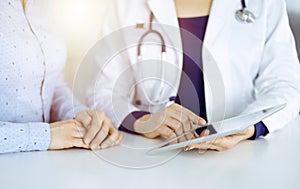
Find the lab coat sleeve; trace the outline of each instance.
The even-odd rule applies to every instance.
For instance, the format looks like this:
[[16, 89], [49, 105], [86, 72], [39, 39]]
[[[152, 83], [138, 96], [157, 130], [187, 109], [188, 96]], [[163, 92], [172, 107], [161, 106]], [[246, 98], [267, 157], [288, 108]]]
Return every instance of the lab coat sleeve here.
[[282, 110], [263, 120], [263, 122], [267, 127], [270, 133], [283, 127], [299, 113], [300, 105], [300, 83], [299, 79], [300, 73], [299, 62], [297, 55], [294, 38], [290, 28], [284, 0], [278, 0], [276, 1], [270, 1], [268, 7], [267, 19], [266, 28], [267, 26], [266, 34], [266, 38], [264, 51], [258, 75], [254, 83], [255, 90], [254, 91], [255, 101], [249, 105], [244, 113], [252, 112], [266, 107], [266, 103], [269, 106], [278, 105], [283, 103], [287, 103], [287, 106]]
[[[129, 63], [127, 62], [125, 57], [113, 58], [116, 60], [109, 62], [103, 69], [103, 66], [98, 64], [102, 61], [96, 57], [102, 57], [99, 53], [95, 55], [96, 58], [95, 61], [99, 71], [100, 72], [94, 81], [90, 86], [87, 93], [87, 103], [90, 108], [94, 110], [99, 110], [104, 111], [111, 119], [113, 124], [117, 129], [123, 121], [131, 112], [140, 111], [139, 109], [132, 105], [130, 94], [130, 89], [133, 82], [130, 81], [132, 76], [129, 74], [123, 73], [130, 69]], [[124, 77], [124, 75], [128, 75], [128, 77]]]
[[121, 29], [122, 27], [119, 21], [118, 15], [118, 5], [117, 1], [113, 0], [109, 2], [107, 10], [106, 18], [104, 21], [101, 34], [102, 38], [99, 43], [99, 48], [95, 47], [95, 52], [92, 59], [97, 70], [98, 70], [93, 83], [90, 86], [87, 93], [87, 103], [90, 108], [104, 111], [111, 119], [114, 126], [118, 128], [126, 117], [126, 116], [135, 111], [139, 111], [139, 109], [132, 105], [130, 94], [130, 89], [133, 89], [133, 79], [131, 70], [131, 66], [127, 52], [119, 53], [122, 50], [119, 48], [125, 48]]
[[20, 152], [42, 150], [47, 150], [50, 143], [50, 129], [49, 124], [45, 123], [18, 123], [4, 122], [0, 122], [0, 154], [3, 153]]
[[51, 111], [50, 116], [51, 114], [50, 122], [54, 122], [69, 119], [74, 118], [77, 113], [81, 111], [87, 110], [88, 108], [81, 104], [73, 94], [69, 87], [67, 85], [64, 80], [63, 74], [59, 74], [57, 81], [58, 84], [55, 87], [54, 94], [51, 107]]

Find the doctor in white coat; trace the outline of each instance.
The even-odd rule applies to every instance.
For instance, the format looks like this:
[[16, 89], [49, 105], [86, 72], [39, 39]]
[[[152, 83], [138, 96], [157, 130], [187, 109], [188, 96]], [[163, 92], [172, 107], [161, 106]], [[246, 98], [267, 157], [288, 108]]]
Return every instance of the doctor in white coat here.
[[[294, 38], [290, 29], [284, 0], [253, 0], [249, 1], [231, 0], [223, 1], [217, 0], [111, 0], [103, 28], [104, 37], [101, 43], [106, 45], [106, 51], [95, 54], [95, 61], [101, 70], [98, 75], [96, 84], [89, 90], [87, 100], [89, 105], [97, 109], [103, 109], [112, 119], [113, 124], [117, 127], [122, 127], [150, 138], [161, 136], [171, 138], [189, 130], [192, 122], [202, 126], [205, 122], [199, 114], [174, 102], [171, 98], [177, 96], [182, 77], [184, 43], [178, 19], [208, 16], [208, 21], [203, 42], [203, 48], [198, 50], [202, 55], [205, 98], [206, 121], [210, 122], [258, 110], [269, 106], [287, 103], [285, 109], [261, 121], [266, 130], [260, 136], [264, 136], [283, 127], [299, 113], [300, 103], [300, 74]], [[212, 141], [210, 145], [198, 144], [189, 147], [186, 149], [201, 148], [207, 148], [220, 151], [231, 148], [241, 141], [255, 137], [257, 129], [254, 125], [244, 132]], [[157, 35], [153, 34], [141, 41], [141, 35], [149, 31], [149, 27], [159, 32], [166, 44], [165, 59], [161, 59], [161, 40]], [[242, 22], [236, 16], [236, 12], [246, 5], [246, 9], [253, 14]], [[139, 76], [152, 71], [155, 74], [146, 76], [148, 81], [140, 80]], [[138, 46], [141, 42], [141, 55], [138, 59]], [[146, 44], [147, 39], [153, 39], [152, 44]], [[149, 20], [153, 12], [152, 27]], [[208, 134], [206, 130], [201, 134]], [[187, 139], [194, 137], [189, 135]], [[110, 38], [114, 35], [119, 37]]]

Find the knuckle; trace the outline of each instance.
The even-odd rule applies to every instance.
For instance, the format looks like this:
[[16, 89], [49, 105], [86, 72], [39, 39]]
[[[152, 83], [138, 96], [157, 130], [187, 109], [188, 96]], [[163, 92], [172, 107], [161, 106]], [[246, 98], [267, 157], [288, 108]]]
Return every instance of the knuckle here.
[[177, 131], [182, 127], [177, 123], [172, 125], [174, 126], [173, 127], [175, 131]]
[[183, 124], [184, 123], [188, 122], [189, 119], [185, 116], [181, 116], [181, 120]]

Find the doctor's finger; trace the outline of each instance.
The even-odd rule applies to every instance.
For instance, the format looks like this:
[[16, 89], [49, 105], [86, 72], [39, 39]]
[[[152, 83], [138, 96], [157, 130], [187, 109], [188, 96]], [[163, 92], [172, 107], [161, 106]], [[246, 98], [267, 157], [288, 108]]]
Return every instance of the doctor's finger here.
[[[166, 119], [165, 123], [168, 127], [173, 129], [174, 130], [176, 135], [179, 136], [183, 134], [183, 127], [181, 122], [171, 117], [167, 118], [169, 119]], [[186, 141], [185, 138], [185, 136], [178, 138], [178, 141], [181, 142]]]
[[233, 148], [236, 145], [241, 141], [243, 140], [243, 136], [241, 136], [237, 134], [233, 135], [232, 135], [219, 138], [214, 141], [213, 140], [213, 144], [220, 147], [220, 150], [218, 151], [222, 151]]
[[[205, 144], [203, 143], [209, 144], [213, 143], [209, 141], [206, 142], [198, 143], [191, 145], [186, 146], [184, 149], [186, 151], [194, 149], [200, 149], [201, 147], [201, 145]], [[208, 129], [203, 130], [200, 134], [199, 136], [197, 133], [197, 137], [199, 137], [208, 136], [210, 132]]]
[[188, 109], [183, 107], [182, 111], [184, 115], [186, 115], [189, 119], [189, 120], [198, 125], [202, 126], [206, 124], [206, 121], [202, 118], [194, 113]]
[[169, 110], [168, 112], [168, 116], [176, 120], [181, 123], [181, 127], [182, 125], [183, 132], [187, 130], [188, 129], [184, 129], [184, 128], [186, 124], [189, 128], [190, 126], [190, 122], [188, 116], [187, 116], [181, 112], [179, 112], [175, 110], [171, 109], [173, 110]]
[[179, 135], [183, 133], [183, 127], [181, 122], [176, 119], [172, 118], [173, 117], [168, 117], [167, 119], [166, 117], [165, 124], [169, 127], [174, 130], [177, 135]]
[[194, 131], [192, 130], [193, 126], [192, 127], [192, 122], [189, 121], [189, 125], [188, 127], [188, 122], [185, 127], [184, 127], [186, 135], [185, 136], [187, 140], [191, 140], [191, 139], [195, 138], [194, 135]]
[[[164, 136], [169, 139], [171, 139], [176, 138], [176, 134], [175, 133], [172, 129], [165, 125], [163, 126], [158, 129], [158, 131], [160, 134], [160, 135]], [[177, 140], [175, 140], [170, 143], [173, 144], [177, 143]]]
[[182, 139], [186, 140], [189, 140], [193, 138], [194, 137], [193, 133], [188, 133], [192, 128], [191, 122], [189, 118], [184, 114], [181, 112], [177, 111], [173, 109], [171, 110], [169, 110], [168, 115], [175, 120], [176, 120], [181, 123], [182, 133], [186, 133], [187, 134], [183, 137], [180, 137], [181, 141]]
[[198, 149], [204, 149], [206, 148], [212, 150], [221, 151], [225, 151], [223, 150], [227, 149], [225, 144], [224, 146], [224, 137], [220, 137], [222, 138], [218, 138], [214, 140], [208, 141], [201, 143], [201, 147]]
[[192, 128], [192, 124], [188, 116], [184, 114], [182, 114], [180, 118], [179, 118], [182, 124], [183, 131], [185, 134], [185, 135], [186, 140], [189, 140], [193, 138], [194, 136], [192, 132], [190, 132], [193, 127]]
[[210, 150], [215, 150], [219, 151], [220, 147], [208, 142], [202, 142], [204, 143], [199, 143], [191, 145], [184, 147], [184, 151], [195, 150], [207, 150], [212, 149]]

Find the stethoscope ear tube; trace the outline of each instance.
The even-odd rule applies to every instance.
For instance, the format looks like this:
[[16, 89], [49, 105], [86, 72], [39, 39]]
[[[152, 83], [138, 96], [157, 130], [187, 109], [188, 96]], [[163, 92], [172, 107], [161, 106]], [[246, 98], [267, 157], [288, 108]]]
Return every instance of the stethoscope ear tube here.
[[142, 67], [141, 67], [140, 74], [140, 79], [144, 80], [142, 81], [141, 82], [141, 87], [145, 97], [149, 104], [150, 103], [152, 105], [161, 105], [166, 103], [169, 102], [169, 99], [162, 101], [161, 101], [165, 85], [164, 83], [165, 75], [166, 54], [166, 47], [164, 39], [161, 33], [153, 29], [153, 22], [154, 16], [152, 12], [150, 14], [149, 30], [143, 34], [139, 40], [137, 48], [137, 63], [140, 64], [139, 66], [142, 66], [142, 61], [143, 61], [142, 54], [142, 45], [145, 37], [150, 34], [154, 34], [158, 36], [161, 42], [161, 61], [160, 59], [161, 66], [161, 70], [160, 85], [158, 94], [154, 100], [151, 100], [148, 95], [147, 91], [145, 90], [144, 81], [145, 83], [143, 76], [143, 71]]

